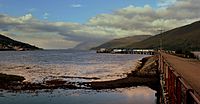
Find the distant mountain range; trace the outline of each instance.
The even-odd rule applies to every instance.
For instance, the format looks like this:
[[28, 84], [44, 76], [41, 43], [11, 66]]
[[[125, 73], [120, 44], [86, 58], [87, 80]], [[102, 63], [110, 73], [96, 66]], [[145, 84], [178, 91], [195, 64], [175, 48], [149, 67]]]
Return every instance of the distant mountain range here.
[[17, 41], [5, 36], [0, 34], [0, 51], [11, 50], [15, 51], [14, 50], [18, 51], [33, 50], [37, 50], [42, 49], [35, 46], [29, 45], [29, 44]]
[[152, 36], [150, 35], [138, 35], [134, 36], [131, 36], [118, 39], [115, 39], [105, 43], [99, 46], [92, 48], [92, 49], [107, 48], [121, 48], [126, 47], [131, 44], [144, 40]]
[[72, 49], [79, 50], [89, 50], [94, 47], [99, 46], [101, 44], [106, 42], [106, 40], [89, 40], [91, 41], [86, 41], [79, 44]]
[[170, 50], [200, 50], [200, 21], [198, 21], [191, 24], [173, 29], [165, 32], [148, 38], [140, 41], [135, 41], [134, 37], [130, 37], [118, 39], [113, 40], [109, 42], [103, 44], [97, 47], [98, 48], [111, 48], [109, 47], [115, 48], [119, 47], [130, 48], [151, 48], [156, 49], [160, 48], [161, 45], [162, 47], [162, 48]]

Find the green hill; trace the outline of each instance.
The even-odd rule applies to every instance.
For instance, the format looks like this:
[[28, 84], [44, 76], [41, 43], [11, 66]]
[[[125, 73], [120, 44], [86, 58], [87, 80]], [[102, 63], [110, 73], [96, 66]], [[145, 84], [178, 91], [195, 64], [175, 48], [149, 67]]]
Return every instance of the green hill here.
[[162, 43], [162, 47], [165, 49], [174, 50], [200, 50], [200, 21], [198, 21], [191, 24], [177, 28], [170, 30], [161, 34], [156, 35], [144, 40], [140, 42], [134, 43], [132, 43], [126, 46], [126, 47], [131, 48], [151, 48], [158, 49], [160, 47], [160, 43]]
[[105, 43], [97, 47], [96, 47], [92, 49], [106, 48], [118, 48], [125, 47], [136, 42], [138, 42], [148, 38], [152, 36], [150, 35], [136, 35], [138, 36], [133, 36], [117, 39], [115, 39]]
[[11, 50], [16, 50], [20, 51], [25, 50], [37, 50], [41, 49], [35, 46], [30, 45], [26, 43], [21, 43], [23, 42], [16, 41], [10, 38], [0, 34], [0, 51]]

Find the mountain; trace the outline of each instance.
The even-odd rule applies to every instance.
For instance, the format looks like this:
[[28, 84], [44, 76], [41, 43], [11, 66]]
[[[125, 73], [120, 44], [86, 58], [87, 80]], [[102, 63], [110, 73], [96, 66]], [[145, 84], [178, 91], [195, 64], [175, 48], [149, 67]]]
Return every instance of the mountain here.
[[94, 48], [92, 49], [107, 48], [118, 48], [125, 47], [136, 42], [138, 42], [148, 38], [152, 36], [150, 35], [135, 35], [137, 36], [123, 37], [125, 38], [116, 39], [112, 40], [101, 45]]
[[173, 29], [168, 31], [161, 34], [156, 35], [142, 41], [136, 43], [132, 43], [126, 46], [128, 48], [151, 48], [158, 49], [160, 46], [161, 43], [162, 47], [162, 48], [172, 50], [200, 50], [200, 21], [198, 21], [191, 24], [184, 26]]
[[0, 34], [0, 51], [7, 50], [15, 50], [19, 51], [30, 50], [38, 50], [41, 49], [35, 46], [30, 45], [26, 43], [24, 43], [17, 41], [5, 36]]
[[82, 42], [73, 48], [73, 49], [82, 50], [90, 50], [91, 48], [99, 46], [101, 44], [106, 42], [106, 40], [92, 40], [88, 41]]
[[148, 36], [148, 35], [139, 37], [141, 36], [140, 35], [138, 36], [127, 37], [113, 40], [103, 44], [97, 47], [96, 47], [92, 49], [105, 48], [145, 48], [156, 49], [160, 48], [161, 45], [163, 49], [170, 50], [183, 50], [196, 51], [200, 51], [200, 21], [198, 21], [184, 26], [173, 29], [157, 35], [153, 36]]

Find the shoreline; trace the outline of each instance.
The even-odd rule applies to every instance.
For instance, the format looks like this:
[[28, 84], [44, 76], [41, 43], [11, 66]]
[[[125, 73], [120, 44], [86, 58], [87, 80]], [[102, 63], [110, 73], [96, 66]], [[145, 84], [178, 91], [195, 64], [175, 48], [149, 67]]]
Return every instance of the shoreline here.
[[65, 89], [92, 89], [96, 90], [105, 89], [109, 89], [122, 88], [138, 86], [147, 86], [154, 90], [157, 90], [159, 87], [159, 78], [157, 70], [157, 63], [158, 59], [156, 55], [152, 56], [150, 56], [142, 58], [139, 62], [135, 69], [130, 73], [127, 74], [127, 77], [119, 79], [107, 81], [102, 81], [82, 82], [68, 82], [60, 79], [56, 79], [50, 80], [40, 83], [23, 82], [24, 79], [25, 81], [25, 78], [21, 76], [2, 74], [0, 72], [0, 78], [1, 76], [0, 83], [0, 89], [5, 90], [18, 91], [29, 90], [33, 90], [52, 89], [60, 89], [58, 88]]
[[138, 64], [138, 65], [135, 70], [128, 74], [127, 73], [127, 77], [120, 79], [108, 81], [90, 82], [83, 83], [86, 84], [93, 89], [109, 89], [120, 88], [136, 86], [147, 86], [154, 90], [157, 90], [159, 87], [159, 75], [157, 71], [157, 59], [159, 59], [155, 56], [151, 56], [149, 57], [145, 57], [141, 60], [139, 61], [142, 63]]

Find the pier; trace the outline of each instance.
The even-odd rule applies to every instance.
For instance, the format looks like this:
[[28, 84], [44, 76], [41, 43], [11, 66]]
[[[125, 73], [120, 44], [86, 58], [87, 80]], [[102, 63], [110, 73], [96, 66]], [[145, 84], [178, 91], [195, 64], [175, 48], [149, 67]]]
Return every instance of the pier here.
[[160, 76], [160, 88], [158, 91], [159, 94], [157, 102], [161, 104], [200, 104], [200, 61], [196, 59], [183, 58], [179, 56], [176, 56], [175, 52], [173, 51], [156, 51], [152, 49], [109, 49], [109, 51], [105, 49], [101, 49], [104, 51], [98, 52], [96, 53], [102, 53], [123, 54], [139, 54], [158, 55], [159, 60], [158, 61], [158, 74], [156, 75]]
[[154, 55], [155, 54], [155, 50], [151, 49], [134, 49], [120, 48], [109, 49], [105, 48], [100, 48], [102, 49], [99, 49], [95, 52], [100, 53], [105, 53], [120, 54], [139, 54]]
[[160, 83], [161, 87], [160, 94], [161, 94], [160, 99], [160, 103], [163, 104], [200, 104], [200, 62], [196, 60], [197, 61], [194, 60], [182, 58], [172, 55], [163, 52], [159, 52], [159, 68], [158, 68], [160, 72]]

